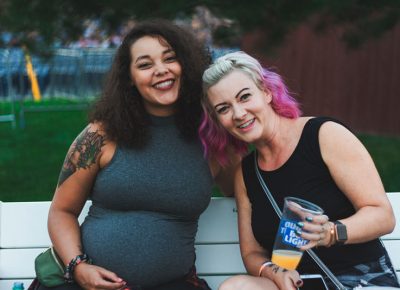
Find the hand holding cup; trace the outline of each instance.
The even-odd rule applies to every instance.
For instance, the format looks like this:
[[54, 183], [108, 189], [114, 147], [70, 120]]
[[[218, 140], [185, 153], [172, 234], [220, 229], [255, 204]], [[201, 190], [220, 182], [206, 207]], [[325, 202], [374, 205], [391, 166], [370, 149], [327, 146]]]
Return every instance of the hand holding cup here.
[[298, 222], [298, 226], [302, 228], [297, 234], [301, 237], [309, 241], [310, 242], [300, 248], [303, 252], [304, 251], [311, 248], [316, 247], [322, 246], [329, 247], [334, 243], [334, 223], [330, 222], [328, 216], [324, 215], [320, 215], [311, 217], [310, 216], [306, 217], [304, 222]]
[[[272, 262], [286, 269], [295, 270], [301, 259], [304, 249], [315, 246], [319, 239], [317, 232], [321, 227], [317, 228], [315, 225], [311, 225], [313, 221], [317, 221], [317, 223], [326, 223], [327, 217], [323, 215], [323, 210], [316, 205], [302, 199], [291, 197], [286, 197], [284, 203], [284, 208], [274, 244], [272, 256]], [[305, 235], [306, 222], [308, 222], [307, 227], [311, 227], [314, 232], [309, 233], [308, 240]], [[309, 246], [308, 244], [313, 244]]]

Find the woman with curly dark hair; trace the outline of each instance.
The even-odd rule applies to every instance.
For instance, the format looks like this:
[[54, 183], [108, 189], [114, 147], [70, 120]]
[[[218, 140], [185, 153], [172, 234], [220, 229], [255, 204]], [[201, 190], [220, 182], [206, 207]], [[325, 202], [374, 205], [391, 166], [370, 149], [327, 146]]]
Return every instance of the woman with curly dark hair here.
[[136, 147], [144, 146], [150, 136], [147, 128], [150, 122], [148, 112], [145, 108], [142, 96], [137, 87], [132, 85], [131, 74], [131, 47], [138, 39], [149, 35], [159, 39], [162, 46], [167, 45], [173, 48], [174, 56], [182, 69], [180, 87], [176, 86], [179, 90], [179, 96], [183, 96], [174, 103], [176, 109], [175, 117], [176, 125], [185, 138], [190, 139], [197, 138], [197, 130], [200, 120], [201, 112], [200, 97], [202, 90], [201, 76], [210, 63], [210, 57], [204, 46], [193, 37], [191, 33], [177, 26], [170, 26], [166, 20], [158, 20], [140, 25], [132, 30], [125, 38], [117, 52], [102, 97], [97, 103], [95, 109], [91, 115], [91, 121], [101, 121], [109, 138], [129, 146]]
[[[205, 281], [197, 277], [194, 265], [195, 261], [194, 243], [199, 216], [209, 204], [212, 186], [215, 180], [223, 191], [231, 194], [230, 167], [219, 167], [217, 162], [205, 159], [197, 132], [201, 116], [202, 75], [210, 60], [207, 52], [191, 33], [167, 21], [155, 20], [138, 24], [127, 34], [117, 52], [103, 94], [96, 104], [90, 116], [90, 123], [76, 139], [71, 146], [64, 162], [50, 210], [48, 222], [49, 233], [55, 249], [66, 267], [66, 283], [50, 289], [169, 289], [174, 290], [209, 289]], [[88, 197], [92, 200], [92, 206], [81, 228], [77, 219]], [[49, 289], [42, 283], [38, 283], [36, 289]]]

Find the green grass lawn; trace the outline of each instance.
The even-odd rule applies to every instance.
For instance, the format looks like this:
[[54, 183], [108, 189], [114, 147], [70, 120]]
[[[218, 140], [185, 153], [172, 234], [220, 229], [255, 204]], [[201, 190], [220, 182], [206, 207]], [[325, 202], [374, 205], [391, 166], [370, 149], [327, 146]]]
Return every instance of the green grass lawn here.
[[[70, 145], [80, 131], [83, 129], [87, 122], [86, 111], [80, 110], [73, 110], [69, 111], [25, 112], [25, 121], [26, 125], [24, 129], [12, 129], [10, 123], [0, 123], [0, 200], [5, 201], [21, 201], [50, 200], [53, 194], [58, 178], [59, 173], [66, 153]], [[60, 105], [60, 101], [45, 103], [45, 105]], [[36, 106], [34, 104], [27, 104], [26, 107]], [[62, 101], [61, 104], [66, 103]]]
[[400, 137], [393, 137], [377, 136], [361, 134], [358, 136], [368, 150], [374, 160], [374, 161], [382, 179], [384, 185], [387, 192], [400, 192]]
[[[71, 143], [77, 135], [87, 125], [86, 110], [54, 111], [47, 111], [25, 112], [26, 128], [12, 129], [10, 122], [0, 123], [0, 201], [28, 201], [47, 200], [51, 199], [58, 179], [58, 175], [66, 153]], [[371, 154], [381, 175], [386, 191], [400, 191], [400, 137], [387, 137], [367, 135], [358, 135]], [[23, 104], [27, 108], [39, 108], [47, 107], [51, 109], [55, 106], [66, 106], [75, 105], [76, 102], [61, 100], [52, 100], [36, 104], [30, 102]], [[0, 102], [0, 114], [7, 113], [10, 108], [8, 103]], [[217, 189], [213, 194], [218, 195]]]

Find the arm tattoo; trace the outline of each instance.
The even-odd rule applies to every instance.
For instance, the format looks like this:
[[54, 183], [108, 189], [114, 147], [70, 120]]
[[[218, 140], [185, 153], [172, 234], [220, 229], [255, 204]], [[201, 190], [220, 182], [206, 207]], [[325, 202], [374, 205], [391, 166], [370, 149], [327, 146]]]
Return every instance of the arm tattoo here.
[[90, 166], [96, 163], [97, 157], [101, 151], [101, 149], [104, 145], [105, 137], [97, 133], [97, 131], [93, 132], [89, 132], [89, 127], [87, 127], [76, 139], [71, 146], [64, 161], [60, 174], [58, 182], [58, 186], [59, 186], [76, 171], [81, 168], [86, 169], [90, 168]]

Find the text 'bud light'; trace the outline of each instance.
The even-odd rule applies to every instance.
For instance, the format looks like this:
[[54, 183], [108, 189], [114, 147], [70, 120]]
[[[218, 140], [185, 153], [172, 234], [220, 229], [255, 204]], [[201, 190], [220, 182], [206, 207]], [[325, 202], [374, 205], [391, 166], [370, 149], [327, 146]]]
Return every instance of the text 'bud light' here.
[[296, 232], [297, 230], [301, 230], [301, 228], [297, 226], [296, 221], [294, 221], [282, 219], [280, 222], [279, 229], [279, 235], [281, 236], [282, 240], [283, 243], [294, 247], [298, 248], [307, 244], [309, 241], [302, 238], [297, 235]]

